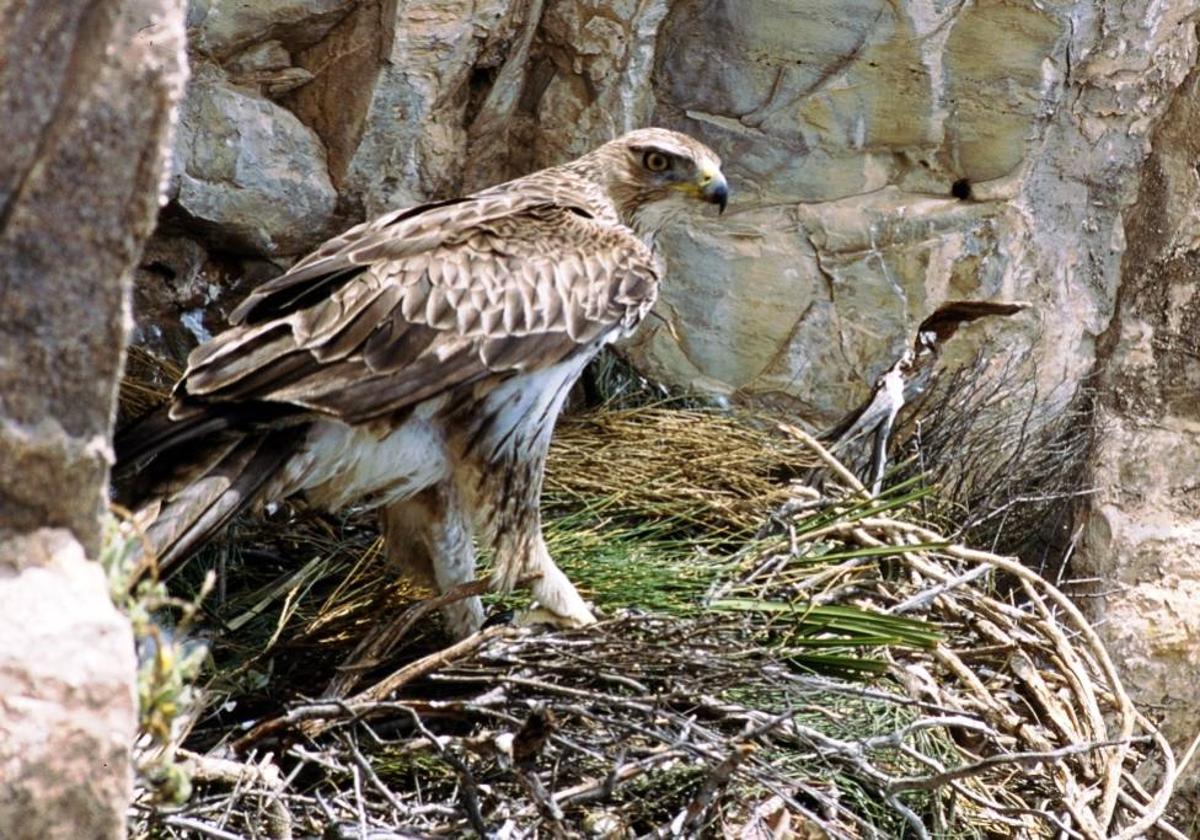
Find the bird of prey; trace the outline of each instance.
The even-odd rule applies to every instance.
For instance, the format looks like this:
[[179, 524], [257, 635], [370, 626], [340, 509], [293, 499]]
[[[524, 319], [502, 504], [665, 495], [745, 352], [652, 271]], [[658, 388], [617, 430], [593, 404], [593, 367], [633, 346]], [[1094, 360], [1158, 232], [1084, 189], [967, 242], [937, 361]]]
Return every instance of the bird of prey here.
[[925, 393], [933, 379], [942, 347], [957, 331], [961, 325], [988, 316], [1011, 315], [1028, 307], [1027, 303], [1009, 303], [978, 301], [952, 301], [941, 306], [920, 324], [913, 345], [878, 379], [871, 395], [862, 405], [842, 418], [833, 428], [822, 434], [822, 439], [832, 442], [832, 448], [843, 448], [869, 435], [874, 436], [867, 479], [873, 495], [880, 492], [887, 459], [887, 450], [896, 419], [903, 408]]
[[[547, 450], [557, 415], [572, 384], [602, 347], [633, 332], [656, 301], [661, 275], [652, 248], [654, 234], [675, 217], [705, 203], [725, 208], [729, 191], [716, 153], [683, 133], [649, 127], [631, 132], [577, 159], [468, 196], [393, 211], [331, 239], [279, 277], [255, 289], [231, 314], [230, 327], [194, 350], [167, 406], [117, 436], [118, 472], [133, 475], [131, 503], [162, 566], [189, 555], [247, 506], [301, 494], [312, 504], [332, 510], [354, 505], [379, 509], [388, 554], [404, 571], [444, 592], [475, 577], [475, 541], [491, 549], [495, 562], [491, 585], [503, 591], [528, 579], [536, 602], [565, 625], [583, 625], [594, 621], [585, 602], [550, 557], [542, 535], [539, 504]], [[451, 632], [462, 636], [479, 628], [484, 615], [477, 597], [444, 608]]]

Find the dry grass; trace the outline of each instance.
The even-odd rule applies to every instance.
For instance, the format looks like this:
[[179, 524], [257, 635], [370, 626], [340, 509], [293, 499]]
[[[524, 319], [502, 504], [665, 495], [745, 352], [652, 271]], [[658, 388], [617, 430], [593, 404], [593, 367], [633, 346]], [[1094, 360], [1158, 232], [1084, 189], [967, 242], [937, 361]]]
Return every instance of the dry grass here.
[[556, 433], [548, 468], [545, 499], [550, 505], [568, 508], [595, 498], [609, 499], [615, 512], [630, 516], [669, 517], [694, 523], [710, 532], [738, 538], [761, 527], [766, 514], [791, 498], [790, 482], [816, 463], [811, 453], [793, 439], [777, 433], [767, 419], [695, 409], [641, 407], [635, 409], [603, 410], [564, 419]]

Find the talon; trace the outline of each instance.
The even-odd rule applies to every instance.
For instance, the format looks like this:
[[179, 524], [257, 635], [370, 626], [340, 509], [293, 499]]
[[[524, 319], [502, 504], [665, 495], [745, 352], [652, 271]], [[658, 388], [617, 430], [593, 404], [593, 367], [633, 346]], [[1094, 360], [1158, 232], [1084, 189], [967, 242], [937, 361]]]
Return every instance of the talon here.
[[494, 626], [511, 625], [515, 625], [520, 626], [517, 620], [517, 612], [511, 609], [496, 612], [486, 618], [481, 627], [482, 630]]

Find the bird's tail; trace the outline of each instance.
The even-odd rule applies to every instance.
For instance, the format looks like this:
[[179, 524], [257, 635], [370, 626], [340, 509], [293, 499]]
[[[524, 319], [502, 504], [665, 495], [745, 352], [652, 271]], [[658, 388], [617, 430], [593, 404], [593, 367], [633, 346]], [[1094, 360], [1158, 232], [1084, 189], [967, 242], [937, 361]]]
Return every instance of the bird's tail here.
[[171, 421], [164, 407], [117, 437], [117, 498], [132, 511], [160, 570], [190, 556], [226, 526], [237, 514], [256, 502], [270, 481], [278, 475], [304, 433], [305, 426], [240, 430], [210, 418], [199, 417], [193, 422]]

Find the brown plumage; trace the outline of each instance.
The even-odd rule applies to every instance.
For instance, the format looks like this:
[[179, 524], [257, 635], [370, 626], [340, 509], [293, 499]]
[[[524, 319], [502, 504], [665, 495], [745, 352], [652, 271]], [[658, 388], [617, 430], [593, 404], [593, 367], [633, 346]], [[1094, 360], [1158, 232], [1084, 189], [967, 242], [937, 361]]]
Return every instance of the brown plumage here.
[[[541, 606], [570, 624], [592, 621], [586, 606], [545, 550], [538, 508], [546, 451], [557, 414], [572, 383], [600, 348], [634, 330], [656, 300], [660, 273], [648, 243], [668, 220], [701, 201], [725, 206], [728, 192], [715, 154], [684, 134], [646, 128], [626, 135], [569, 164], [545, 170], [467, 197], [392, 212], [332, 239], [280, 277], [258, 288], [231, 314], [231, 327], [195, 350], [167, 408], [126, 430], [118, 439], [119, 468], [138, 473], [133, 503], [163, 564], [187, 556], [250, 503], [300, 494], [332, 510], [352, 504], [380, 507], [389, 552], [404, 568], [445, 590], [474, 576], [473, 537], [483, 540], [496, 554], [495, 584], [504, 589], [527, 577]], [[446, 609], [454, 632], [465, 633], [478, 627], [483, 614], [476, 598]]]

